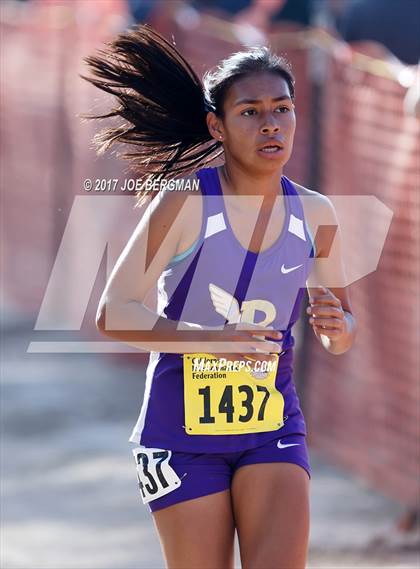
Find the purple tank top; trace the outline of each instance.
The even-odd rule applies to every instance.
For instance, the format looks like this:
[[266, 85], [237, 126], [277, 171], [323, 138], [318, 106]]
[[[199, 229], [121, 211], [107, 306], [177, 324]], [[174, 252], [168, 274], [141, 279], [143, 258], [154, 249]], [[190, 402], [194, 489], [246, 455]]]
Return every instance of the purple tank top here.
[[236, 238], [229, 223], [217, 169], [206, 168], [197, 172], [203, 201], [203, 213], [200, 234], [195, 249], [180, 261], [169, 264], [160, 276], [158, 283], [158, 313], [170, 319], [221, 327], [234, 316], [235, 309], [228, 317], [217, 312], [211, 292], [215, 290], [228, 298], [232, 296], [237, 300], [232, 304], [241, 315], [241, 320], [271, 327], [283, 333], [282, 344], [283, 352], [280, 357], [276, 377], [276, 388], [282, 393], [284, 400], [284, 425], [276, 431], [221, 435], [188, 435], [185, 431], [183, 377], [183, 359], [180, 354], [151, 352], [147, 369], [144, 397], [140, 414], [129, 440], [140, 445], [183, 452], [204, 453], [235, 452], [255, 447], [287, 434], [296, 433], [306, 434], [306, 427], [293, 380], [293, 341], [292, 328], [297, 319], [307, 279], [315, 257], [314, 245], [304, 217], [302, 203], [293, 184], [283, 175], [281, 182], [286, 212], [284, 226], [278, 239], [267, 249], [258, 254], [244, 248]]

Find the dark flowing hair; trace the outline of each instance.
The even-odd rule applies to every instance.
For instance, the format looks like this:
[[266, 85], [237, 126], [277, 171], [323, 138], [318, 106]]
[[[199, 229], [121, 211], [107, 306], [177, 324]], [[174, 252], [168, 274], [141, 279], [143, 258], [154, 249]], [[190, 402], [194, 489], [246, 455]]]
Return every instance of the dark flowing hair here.
[[97, 50], [98, 55], [86, 57], [85, 61], [94, 76], [80, 76], [102, 90], [115, 96], [118, 105], [105, 114], [80, 116], [87, 119], [102, 119], [117, 117], [124, 120], [114, 127], [109, 127], [96, 134], [93, 141], [99, 155], [116, 143], [127, 143], [135, 148], [120, 155], [128, 159], [133, 167], [157, 179], [189, 173], [208, 164], [223, 153], [222, 143], [211, 136], [206, 123], [206, 115], [210, 110], [223, 119], [224, 115], [223, 103], [228, 90], [234, 81], [251, 73], [268, 72], [280, 74], [288, 84], [290, 95], [294, 100], [294, 79], [290, 65], [284, 58], [272, 53], [267, 47], [258, 47], [235, 53], [219, 63], [215, 69], [206, 73], [202, 83], [190, 65], [171, 43], [146, 24], [119, 34], [115, 40], [106, 44], [106, 49]]

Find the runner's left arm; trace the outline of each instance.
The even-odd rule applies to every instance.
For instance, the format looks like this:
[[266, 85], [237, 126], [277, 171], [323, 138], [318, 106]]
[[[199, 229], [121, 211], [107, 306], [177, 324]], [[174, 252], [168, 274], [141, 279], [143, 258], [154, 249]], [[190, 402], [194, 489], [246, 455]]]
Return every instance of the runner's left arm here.
[[332, 201], [326, 196], [313, 192], [313, 196], [307, 197], [306, 201], [310, 202], [305, 209], [306, 218], [312, 233], [315, 237], [316, 257], [312, 270], [306, 282], [309, 298], [309, 304], [307, 308], [308, 319], [317, 338], [326, 350], [333, 354], [338, 355], [343, 353], [350, 349], [355, 339], [356, 323], [351, 305], [348, 280], [346, 275], [343, 248], [342, 230]]

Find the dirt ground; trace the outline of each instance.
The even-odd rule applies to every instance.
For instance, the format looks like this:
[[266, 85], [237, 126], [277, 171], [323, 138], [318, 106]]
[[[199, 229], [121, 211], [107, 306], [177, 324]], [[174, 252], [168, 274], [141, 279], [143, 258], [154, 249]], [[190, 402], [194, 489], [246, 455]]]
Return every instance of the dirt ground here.
[[[128, 435], [137, 417], [144, 387], [144, 363], [137, 354], [120, 356], [85, 354], [30, 354], [25, 351], [33, 335], [21, 330], [3, 334], [1, 415], [2, 521], [1, 567], [7, 569], [161, 569], [164, 564], [152, 517], [140, 499]], [[419, 533], [402, 538], [392, 529], [403, 508], [333, 466], [311, 450], [313, 473], [311, 505], [311, 536], [308, 568], [395, 568], [416, 569], [419, 565]], [[235, 567], [240, 567], [238, 550]]]

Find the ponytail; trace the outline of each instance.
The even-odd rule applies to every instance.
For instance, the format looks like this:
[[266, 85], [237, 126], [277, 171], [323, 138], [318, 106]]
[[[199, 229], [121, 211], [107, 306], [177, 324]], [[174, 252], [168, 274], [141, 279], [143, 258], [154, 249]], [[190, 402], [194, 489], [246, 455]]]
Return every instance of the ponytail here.
[[118, 104], [107, 113], [99, 115], [82, 115], [87, 119], [102, 119], [116, 117], [124, 120], [114, 127], [109, 127], [96, 134], [93, 141], [99, 155], [116, 143], [126, 143], [133, 146], [133, 150], [120, 155], [138, 170], [158, 179], [190, 172], [206, 165], [222, 153], [221, 143], [213, 139], [207, 128], [206, 115], [211, 108], [205, 98], [202, 84], [195, 72], [173, 45], [147, 25], [140, 25], [132, 30], [122, 33], [104, 49], [98, 51], [98, 55], [88, 57], [84, 59], [92, 73], [92, 77], [80, 76], [102, 90], [115, 96]]

